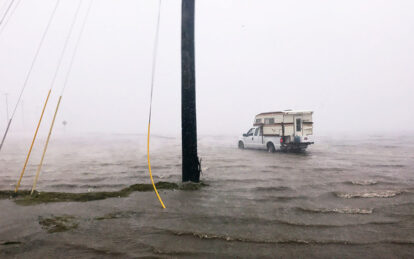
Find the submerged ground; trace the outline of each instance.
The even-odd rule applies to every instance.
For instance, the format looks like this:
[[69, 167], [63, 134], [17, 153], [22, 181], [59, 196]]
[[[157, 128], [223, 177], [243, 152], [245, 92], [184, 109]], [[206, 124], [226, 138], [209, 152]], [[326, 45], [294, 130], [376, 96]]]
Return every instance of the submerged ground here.
[[[84, 257], [88, 258], [123, 257], [224, 257], [303, 257], [380, 258], [409, 257], [414, 254], [414, 136], [373, 136], [336, 138], [322, 137], [304, 154], [269, 153], [250, 150], [237, 150], [236, 139], [225, 137], [200, 137], [200, 155], [203, 159], [203, 181], [208, 185], [201, 188], [180, 188], [180, 139], [155, 137], [152, 140], [152, 162], [155, 181], [169, 183], [159, 192], [168, 209], [161, 209], [154, 193], [148, 190], [149, 179], [147, 169], [144, 136], [58, 137], [52, 141], [38, 187], [41, 196], [46, 192], [78, 194], [58, 194], [64, 197], [79, 197], [79, 192], [88, 197], [101, 197], [92, 201], [78, 200], [28, 202], [24, 195], [14, 198], [4, 192], [0, 197], [0, 258]], [[11, 140], [0, 155], [0, 190], [12, 190], [21, 170], [28, 142]], [[21, 189], [26, 191], [30, 188], [41, 148], [35, 150]], [[122, 194], [102, 197], [102, 193]], [[125, 192], [134, 183], [136, 189]]]

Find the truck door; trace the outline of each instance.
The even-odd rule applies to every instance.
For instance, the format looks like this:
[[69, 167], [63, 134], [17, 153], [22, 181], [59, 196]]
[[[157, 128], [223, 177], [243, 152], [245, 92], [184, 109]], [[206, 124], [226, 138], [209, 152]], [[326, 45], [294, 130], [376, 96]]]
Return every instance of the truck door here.
[[303, 123], [302, 116], [295, 116], [294, 119], [294, 126], [295, 134], [293, 135], [298, 136], [303, 136]]
[[254, 148], [260, 149], [261, 147], [262, 149], [263, 144], [263, 140], [262, 127], [257, 127], [259, 128], [256, 128], [254, 133], [253, 140], [253, 144]]
[[251, 128], [245, 135], [244, 140], [245, 147], [251, 148], [255, 148], [254, 147], [253, 143], [254, 139], [255, 128]]

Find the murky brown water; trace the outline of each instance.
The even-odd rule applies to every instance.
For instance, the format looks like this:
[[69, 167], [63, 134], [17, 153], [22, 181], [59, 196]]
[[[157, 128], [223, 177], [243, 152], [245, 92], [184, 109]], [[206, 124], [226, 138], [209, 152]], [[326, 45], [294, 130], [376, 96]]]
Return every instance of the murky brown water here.
[[[160, 191], [168, 209], [162, 210], [153, 192], [135, 192], [128, 197], [81, 203], [71, 202], [24, 206], [17, 205], [11, 200], [0, 200], [0, 257], [79, 257], [94, 258], [117, 257], [125, 258], [134, 257], [283, 257], [378, 258], [411, 257], [414, 253], [414, 136], [369, 136], [357, 138], [350, 136], [345, 139], [322, 137], [304, 154], [267, 153], [262, 151], [236, 149], [237, 137], [200, 137], [199, 149], [204, 171], [202, 178], [209, 186], [197, 191]], [[117, 190], [135, 183], [148, 183], [144, 136], [87, 136], [80, 138], [56, 137], [51, 144], [38, 187], [39, 191], [89, 192], [107, 190]], [[152, 162], [155, 181], [181, 182], [180, 140], [173, 138], [153, 137], [152, 142]], [[10, 140], [0, 155], [0, 189], [12, 189], [17, 180], [29, 141]], [[58, 233], [48, 233], [39, 223], [39, 217], [50, 217], [71, 214], [79, 226], [75, 229]], [[40, 144], [35, 150], [21, 189], [28, 189], [31, 185], [41, 150]]]

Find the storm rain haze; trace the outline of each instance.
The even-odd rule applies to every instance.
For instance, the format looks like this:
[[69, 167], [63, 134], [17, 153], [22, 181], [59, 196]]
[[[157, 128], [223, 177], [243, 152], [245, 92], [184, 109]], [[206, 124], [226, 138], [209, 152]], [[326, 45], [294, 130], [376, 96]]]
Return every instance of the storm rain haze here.
[[[0, 149], [0, 258], [376, 258], [412, 258], [414, 253], [414, 119], [414, 107], [414, 0], [366, 0], [362, 1], [194, 0], [0, 0], [0, 17], [10, 11], [0, 28], [0, 135], [4, 131], [53, 10], [57, 10], [35, 64], [5, 143]], [[64, 56], [37, 138], [32, 139], [62, 51]], [[53, 132], [51, 124], [68, 70], [69, 76]], [[193, 14], [195, 14], [195, 88], [193, 58]], [[74, 28], [65, 53], [62, 50], [70, 28]], [[194, 88], [196, 91], [197, 113], [193, 112]], [[81, 40], [78, 49], [76, 43], [79, 35]], [[76, 53], [72, 68], [70, 59]]]
[[[233, 1], [199, 0], [196, 6], [196, 58], [198, 126], [199, 134], [216, 135], [237, 135], [245, 131], [256, 113], [288, 109], [306, 109], [315, 111], [315, 132], [326, 134], [333, 132], [375, 132], [414, 131], [414, 117], [407, 112], [414, 109], [413, 97], [414, 63], [414, 21], [412, 1], [349, 1], [344, 2], [326, 1]], [[95, 3], [90, 15], [58, 117], [56, 132], [63, 131], [62, 120], [68, 121], [67, 130], [76, 132], [145, 133], [148, 113], [151, 59], [158, 1], [120, 1], [100, 0]], [[153, 109], [153, 133], [163, 135], [179, 135], [180, 128], [180, 1], [163, 1]], [[23, 1], [0, 36], [0, 92], [9, 94], [9, 107], [14, 105], [43, 30], [54, 4], [53, 0], [44, 0], [40, 5], [38, 1]], [[12, 127], [11, 136], [24, 130], [24, 134], [31, 135], [34, 129], [76, 6], [73, 1], [62, 1], [40, 54]], [[69, 53], [65, 58], [45, 119], [50, 120], [67, 69]], [[0, 99], [0, 127], [6, 126], [6, 111], [3, 94]], [[79, 26], [77, 22], [74, 33], [79, 33]], [[73, 38], [68, 53], [73, 48]]]

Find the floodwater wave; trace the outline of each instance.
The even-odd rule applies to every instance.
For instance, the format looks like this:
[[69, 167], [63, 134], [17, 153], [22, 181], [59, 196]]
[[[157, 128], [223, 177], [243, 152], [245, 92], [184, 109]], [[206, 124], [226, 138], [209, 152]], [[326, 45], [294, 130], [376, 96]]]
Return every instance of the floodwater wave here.
[[255, 243], [262, 244], [286, 244], [307, 245], [311, 244], [320, 245], [329, 245], [333, 244], [338, 245], [357, 245], [382, 244], [393, 244], [410, 245], [414, 245], [414, 240], [405, 240], [387, 239], [374, 242], [354, 242], [346, 240], [317, 240], [295, 239], [280, 239], [276, 240], [268, 239], [257, 239], [246, 237], [242, 237], [226, 235], [220, 235], [207, 233], [186, 231], [168, 230], [161, 230], [176, 236], [188, 236], [193, 237], [198, 239], [215, 240], [219, 240], [229, 242]]
[[372, 214], [374, 210], [375, 209], [369, 208], [370, 209], [352, 208], [305, 208], [299, 207], [298, 209], [301, 211], [315, 213], [330, 213], [349, 214]]
[[[320, 138], [303, 154], [238, 150], [237, 138], [225, 137], [220, 138], [200, 137], [198, 149], [204, 171], [200, 176], [206, 185], [181, 185], [181, 141], [176, 138], [154, 138], [151, 143], [153, 171], [155, 182], [169, 182], [158, 188], [167, 208], [160, 208], [148, 176], [146, 149], [140, 145], [146, 142], [146, 136], [112, 135], [110, 137], [90, 136], [81, 138], [56, 136], [47, 155], [47, 161], [38, 184], [37, 192], [30, 198], [30, 189], [38, 161], [30, 161], [27, 174], [22, 181], [21, 192], [16, 196], [13, 190], [21, 165], [21, 157], [26, 151], [26, 141], [17, 140], [6, 147], [0, 157], [0, 190], [0, 221], [0, 258], [20, 258], [32, 254], [42, 257], [161, 257], [210, 257], [240, 258], [275, 257], [275, 251], [285, 251], [281, 256], [304, 255], [310, 258], [341, 258], [346, 254], [349, 258], [390, 257], [406, 258], [414, 253], [414, 186], [414, 135], [391, 152], [383, 147], [394, 144], [395, 140], [388, 136], [372, 139], [334, 138]], [[39, 218], [47, 219], [67, 215], [77, 226], [53, 234], [39, 225]]]
[[254, 191], [259, 192], [277, 192], [282, 191], [293, 190], [289, 187], [285, 186], [273, 186], [269, 187], [258, 187], [254, 188]]
[[375, 185], [379, 183], [378, 181], [374, 180], [356, 180], [352, 181], [349, 181], [344, 183], [355, 185], [360, 185], [364, 186]]
[[387, 190], [386, 191], [382, 191], [362, 192], [350, 193], [338, 192], [334, 192], [335, 195], [340, 198], [350, 199], [353, 198], [391, 198], [404, 193], [404, 191], [397, 191], [391, 190]]

